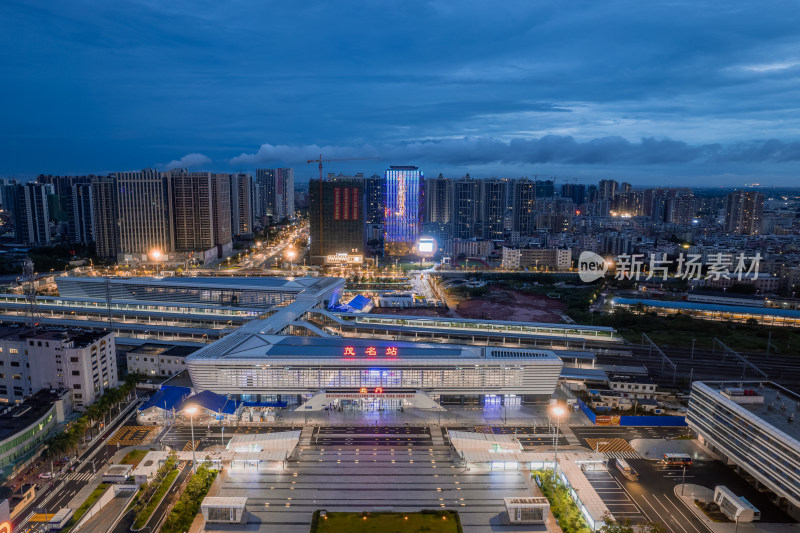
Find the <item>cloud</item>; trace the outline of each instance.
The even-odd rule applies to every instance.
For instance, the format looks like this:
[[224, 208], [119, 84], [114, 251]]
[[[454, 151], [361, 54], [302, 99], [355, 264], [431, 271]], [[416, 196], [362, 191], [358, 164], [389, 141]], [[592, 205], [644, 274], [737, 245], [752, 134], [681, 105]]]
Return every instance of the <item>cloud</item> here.
[[199, 153], [190, 153], [177, 160], [173, 160], [164, 165], [158, 165], [168, 170], [179, 168], [191, 168], [210, 164], [213, 161], [208, 157]]
[[800, 142], [787, 143], [776, 139], [750, 141], [727, 145], [715, 144], [702, 144], [694, 145], [681, 141], [669, 139], [643, 138], [636, 143], [619, 136], [602, 137], [581, 142], [570, 136], [548, 135], [533, 139], [518, 138], [507, 141], [486, 137], [469, 137], [376, 145], [349, 146], [283, 145], [263, 144], [255, 153], [244, 153], [231, 159], [231, 165], [249, 167], [300, 163], [320, 156], [329, 159], [366, 158], [398, 162], [426, 162], [447, 165], [512, 164], [555, 164], [588, 166], [597, 165], [630, 165], [647, 166], [669, 164], [704, 163], [782, 163], [800, 161]]
[[800, 61], [794, 60], [792, 61], [788, 61], [771, 63], [747, 65], [740, 68], [743, 70], [760, 73], [778, 71], [789, 69], [800, 65]]

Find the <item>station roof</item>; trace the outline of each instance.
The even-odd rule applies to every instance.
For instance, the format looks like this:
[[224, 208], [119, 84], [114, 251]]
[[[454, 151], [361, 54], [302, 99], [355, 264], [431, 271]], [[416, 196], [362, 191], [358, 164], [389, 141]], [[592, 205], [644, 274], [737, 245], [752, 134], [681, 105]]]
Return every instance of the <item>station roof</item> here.
[[[527, 349], [444, 344], [333, 337], [310, 337], [251, 334], [240, 338], [238, 343], [229, 345], [207, 357], [239, 359], [257, 359], [268, 364], [270, 359], [309, 359], [352, 360], [357, 363], [369, 362], [384, 363], [391, 361], [422, 358], [431, 359], [456, 359], [461, 358], [495, 360], [523, 360], [560, 361], [552, 351], [541, 349]], [[202, 357], [206, 351], [197, 352]], [[197, 357], [194, 353], [190, 358]]]
[[[752, 418], [762, 426], [772, 426], [774, 434], [782, 434], [795, 450], [800, 450], [800, 431], [796, 422], [788, 420], [789, 414], [794, 414], [796, 418], [800, 418], [800, 395], [793, 392], [774, 383], [765, 381], [759, 382], [735, 381], [706, 381], [696, 382], [693, 386], [704, 386], [715, 395], [716, 400], [732, 407], [734, 411], [744, 412], [746, 417]], [[740, 389], [752, 389], [759, 396], [763, 397], [763, 403], [739, 403], [725, 397], [722, 393], [727, 389]]]
[[162, 388], [158, 391], [146, 402], [140, 406], [138, 410], [141, 411], [154, 407], [161, 409], [171, 410], [176, 407], [186, 398], [191, 394], [191, 389], [187, 387], [166, 386], [162, 386]]
[[693, 302], [655, 300], [651, 299], [614, 298], [611, 304], [632, 305], [641, 304], [647, 307], [684, 310], [690, 310], [710, 312], [723, 312], [739, 314], [769, 316], [775, 316], [787, 318], [800, 319], [800, 310], [796, 310], [775, 308], [766, 308]]
[[[168, 276], [164, 277], [110, 277], [111, 284], [133, 285], [170, 286], [194, 288], [229, 289], [269, 290], [281, 289], [299, 291], [317, 285], [321, 287], [327, 285], [326, 281], [332, 278], [318, 277], [286, 278], [259, 276], [236, 277], [220, 276]], [[62, 282], [75, 281], [83, 283], [106, 284], [106, 277], [65, 277], [56, 279], [60, 290]]]
[[564, 379], [590, 380], [593, 381], [607, 381], [607, 375], [604, 370], [597, 368], [579, 368], [564, 365], [562, 368], [560, 377]]

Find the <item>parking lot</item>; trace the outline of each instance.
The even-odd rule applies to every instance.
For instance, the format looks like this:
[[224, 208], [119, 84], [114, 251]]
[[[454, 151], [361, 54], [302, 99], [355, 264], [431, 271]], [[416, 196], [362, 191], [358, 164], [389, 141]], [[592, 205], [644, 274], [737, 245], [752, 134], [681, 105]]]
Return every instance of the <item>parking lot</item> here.
[[[642, 521], [646, 519], [639, 508], [622, 487], [614, 476], [605, 470], [585, 471], [586, 477], [601, 499], [615, 518], [619, 520], [628, 519], [633, 522]], [[613, 468], [613, 460], [612, 464], [609, 468]]]

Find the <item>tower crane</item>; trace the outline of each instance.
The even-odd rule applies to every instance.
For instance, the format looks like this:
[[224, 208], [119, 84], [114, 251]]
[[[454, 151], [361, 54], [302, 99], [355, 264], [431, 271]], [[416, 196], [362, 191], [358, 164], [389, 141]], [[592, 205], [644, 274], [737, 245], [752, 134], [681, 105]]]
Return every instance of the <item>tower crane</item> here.
[[307, 163], [319, 163], [318, 167], [319, 169], [319, 177], [321, 182], [323, 178], [323, 162], [353, 161], [364, 160], [373, 160], [379, 158], [347, 158], [327, 159], [323, 159], [322, 155], [320, 155], [319, 159], [308, 160]]

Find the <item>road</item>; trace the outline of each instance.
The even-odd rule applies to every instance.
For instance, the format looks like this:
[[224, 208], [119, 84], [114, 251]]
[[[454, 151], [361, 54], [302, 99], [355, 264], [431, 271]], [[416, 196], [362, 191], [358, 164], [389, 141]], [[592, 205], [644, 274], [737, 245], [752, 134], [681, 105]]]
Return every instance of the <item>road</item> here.
[[[135, 412], [110, 426], [107, 432], [101, 438], [95, 438], [88, 448], [82, 452], [77, 461], [75, 471], [55, 480], [51, 484], [42, 486], [32, 504], [12, 522], [15, 530], [23, 530], [32, 512], [38, 508], [46, 509], [48, 513], [53, 513], [66, 506], [78, 492], [87, 485], [93, 474], [93, 470], [98, 468], [115, 454], [118, 447], [106, 445], [106, 441], [112, 436], [117, 429], [123, 425], [135, 424]], [[96, 451], [97, 452], [90, 462], [86, 459]]]

